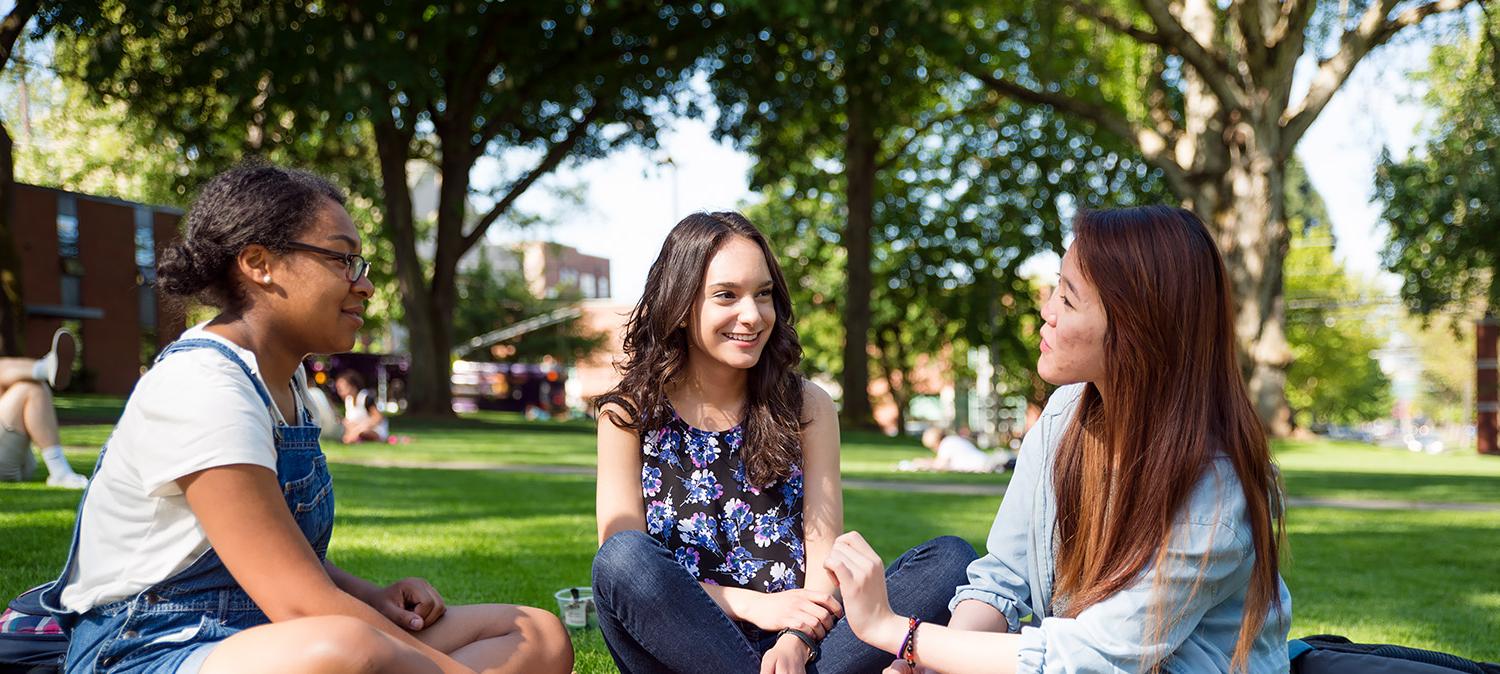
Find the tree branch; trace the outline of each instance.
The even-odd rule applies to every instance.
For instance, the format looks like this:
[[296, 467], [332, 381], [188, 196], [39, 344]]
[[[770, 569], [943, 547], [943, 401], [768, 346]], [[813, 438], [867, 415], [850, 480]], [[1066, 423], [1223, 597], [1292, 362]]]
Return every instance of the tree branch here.
[[1135, 26], [1133, 22], [1114, 15], [1087, 0], [1065, 0], [1065, 4], [1077, 11], [1088, 16], [1096, 22], [1114, 31], [1132, 38], [1139, 42], [1157, 45], [1169, 49], [1173, 46], [1159, 33]]
[[1162, 170], [1169, 184], [1179, 193], [1187, 193], [1187, 175], [1184, 169], [1175, 163], [1170, 154], [1168, 140], [1156, 131], [1133, 123], [1121, 113], [1106, 106], [1055, 93], [1040, 91], [1015, 83], [987, 72], [983, 68], [965, 68], [971, 75], [999, 94], [1030, 103], [1049, 106], [1095, 123], [1135, 146], [1150, 164]]
[[1267, 43], [1271, 48], [1279, 44], [1287, 37], [1291, 35], [1300, 35], [1305, 31], [1313, 13], [1316, 4], [1315, 0], [1284, 0], [1281, 5], [1278, 19], [1269, 33]]
[[19, 0], [8, 15], [0, 23], [0, 70], [3, 70], [10, 60], [14, 46], [22, 33], [26, 25], [35, 14], [39, 6], [39, 0]]
[[1349, 76], [1354, 68], [1371, 50], [1387, 41], [1402, 29], [1416, 24], [1434, 14], [1458, 10], [1475, 0], [1437, 0], [1405, 10], [1393, 18], [1386, 18], [1398, 0], [1380, 0], [1367, 9], [1356, 26], [1343, 34], [1339, 50], [1332, 56], [1321, 61], [1306, 96], [1282, 115], [1283, 136], [1280, 155], [1285, 156], [1310, 126]]
[[1185, 62], [1199, 73], [1201, 78], [1219, 100], [1222, 107], [1243, 110], [1250, 107], [1250, 98], [1242, 88], [1236, 85], [1234, 72], [1221, 56], [1212, 53], [1195, 38], [1172, 13], [1165, 0], [1138, 0], [1171, 50], [1182, 56]]
[[1384, 23], [1381, 28], [1380, 34], [1377, 38], [1377, 44], [1386, 42], [1400, 30], [1419, 23], [1431, 15], [1460, 9], [1474, 0], [1437, 0], [1425, 4], [1409, 8]]
[[1273, 50], [1271, 64], [1263, 82], [1275, 89], [1274, 100], [1288, 100], [1297, 60], [1302, 56], [1306, 43], [1308, 27], [1317, 5], [1316, 0], [1289, 0], [1282, 5], [1280, 17], [1266, 40]]
[[551, 145], [539, 163], [513, 184], [506, 193], [476, 224], [471, 231], [462, 237], [457, 254], [460, 258], [469, 251], [483, 236], [489, 227], [512, 206], [517, 199], [539, 179], [554, 170], [572, 151], [577, 144], [587, 133], [589, 128], [602, 112], [600, 105], [596, 102], [573, 127], [563, 139]]
[[912, 137], [902, 143], [898, 149], [887, 154], [876, 165], [877, 172], [886, 170], [907, 153], [908, 149], [934, 127], [960, 118], [967, 114], [971, 114], [984, 111], [995, 107], [993, 99], [984, 105], [973, 108], [956, 110], [949, 114], [934, 116], [920, 127], [914, 129]]

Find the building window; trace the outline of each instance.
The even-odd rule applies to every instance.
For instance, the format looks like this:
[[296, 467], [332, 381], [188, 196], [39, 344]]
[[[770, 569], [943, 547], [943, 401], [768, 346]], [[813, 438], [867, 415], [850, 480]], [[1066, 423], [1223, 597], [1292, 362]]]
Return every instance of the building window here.
[[154, 277], [155, 256], [154, 243], [153, 214], [152, 209], [142, 206], [137, 206], [134, 210], [135, 232], [135, 255], [136, 265], [143, 270], [150, 269]]
[[79, 254], [79, 236], [76, 199], [72, 194], [59, 194], [57, 205], [57, 226], [59, 255], [64, 258], [77, 258]]
[[582, 273], [580, 277], [579, 285], [582, 297], [587, 298], [591, 298], [596, 297], [596, 280], [594, 275], [589, 273]]
[[148, 207], [136, 206], [134, 210], [135, 240], [135, 260], [137, 271], [139, 321], [141, 336], [141, 365], [144, 371], [154, 360], [157, 352], [157, 301], [155, 283], [154, 210]]
[[81, 276], [67, 273], [64, 273], [61, 277], [61, 305], [67, 307], [78, 307], [82, 306], [81, 295]]
[[60, 276], [61, 306], [74, 307], [82, 306], [81, 290], [83, 269], [79, 256], [79, 230], [77, 214], [77, 202], [73, 194], [58, 194], [57, 209], [57, 223], [58, 247], [62, 271]]
[[610, 282], [608, 276], [600, 276], [597, 283], [598, 297], [601, 298], [606, 298], [610, 297]]

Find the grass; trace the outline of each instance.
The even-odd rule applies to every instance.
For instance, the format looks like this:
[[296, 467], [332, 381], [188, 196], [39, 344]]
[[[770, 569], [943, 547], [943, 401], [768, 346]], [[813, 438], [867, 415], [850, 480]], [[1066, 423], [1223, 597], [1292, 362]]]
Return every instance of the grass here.
[[[444, 424], [395, 419], [394, 432], [415, 436], [409, 445], [328, 447], [338, 491], [338, 521], [331, 556], [351, 571], [385, 583], [409, 574], [428, 577], [453, 602], [500, 601], [555, 607], [552, 591], [586, 583], [594, 546], [593, 477], [363, 466], [347, 462], [359, 458], [592, 466], [593, 432], [589, 423], [528, 423], [513, 415], [483, 414]], [[1478, 659], [1500, 660], [1500, 579], [1492, 572], [1500, 566], [1500, 526], [1493, 512], [1362, 511], [1294, 507], [1288, 518], [1291, 554], [1282, 571], [1294, 596], [1294, 636], [1330, 632], [1365, 641], [1398, 643], [1447, 651]], [[1278, 444], [1278, 456], [1293, 495], [1500, 503], [1500, 461], [1473, 456], [1428, 456], [1342, 443], [1295, 441]], [[961, 535], [981, 549], [998, 501], [995, 497], [903, 493], [852, 488], [845, 493], [847, 527], [863, 531], [887, 561], [919, 541], [943, 534]], [[33, 483], [0, 485], [0, 534], [7, 542], [4, 565], [0, 565], [0, 597], [9, 597], [56, 574], [66, 551], [78, 494]], [[851, 477], [956, 481], [953, 476], [893, 474], [894, 461], [921, 454], [916, 442], [849, 434], [844, 447], [844, 471]], [[82, 424], [63, 428], [75, 467], [88, 470], [109, 426]], [[577, 637], [579, 673], [614, 671], [596, 631]], [[84, 400], [63, 415], [108, 412], [108, 401]], [[967, 482], [1004, 481], [1002, 476], [962, 476]]]

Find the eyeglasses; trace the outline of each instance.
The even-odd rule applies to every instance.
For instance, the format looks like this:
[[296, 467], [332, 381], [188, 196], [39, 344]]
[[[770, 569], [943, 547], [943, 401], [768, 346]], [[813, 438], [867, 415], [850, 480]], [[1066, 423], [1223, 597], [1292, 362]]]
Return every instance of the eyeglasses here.
[[345, 267], [345, 279], [351, 283], [355, 283], [366, 276], [370, 267], [370, 262], [362, 256], [357, 254], [344, 253], [299, 242], [288, 242], [285, 246], [292, 249], [315, 253], [328, 258], [337, 260], [343, 263]]

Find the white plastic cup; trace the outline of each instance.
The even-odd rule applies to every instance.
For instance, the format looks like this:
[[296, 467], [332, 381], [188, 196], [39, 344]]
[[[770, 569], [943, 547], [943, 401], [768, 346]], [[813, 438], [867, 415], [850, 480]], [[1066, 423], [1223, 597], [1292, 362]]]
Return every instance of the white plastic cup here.
[[570, 629], [583, 629], [597, 624], [597, 616], [590, 587], [573, 587], [559, 590], [554, 595], [558, 603], [560, 615], [565, 626]]

